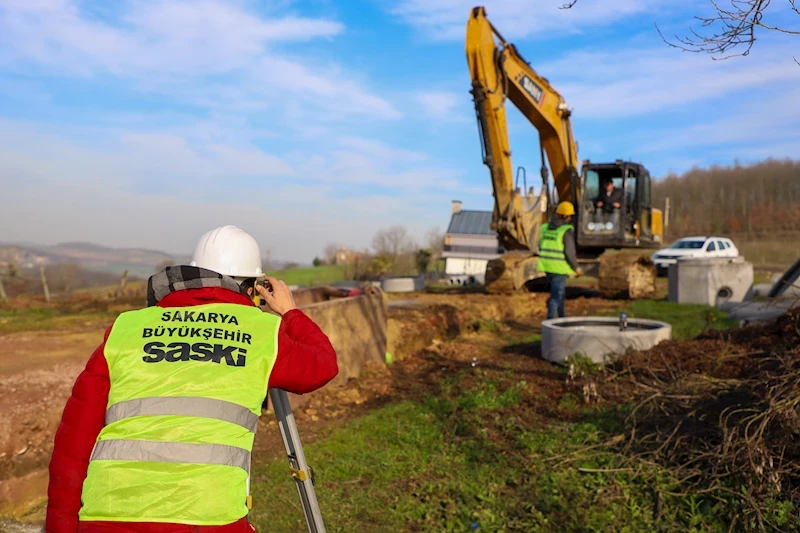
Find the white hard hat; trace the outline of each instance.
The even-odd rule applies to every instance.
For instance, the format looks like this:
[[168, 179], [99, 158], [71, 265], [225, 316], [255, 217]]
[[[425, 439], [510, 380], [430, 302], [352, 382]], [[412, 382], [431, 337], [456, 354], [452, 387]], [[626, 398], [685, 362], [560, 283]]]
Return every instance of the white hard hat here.
[[208, 269], [223, 275], [240, 278], [263, 277], [262, 263], [260, 251], [257, 241], [249, 234], [234, 225], [225, 225], [211, 230], [203, 235], [198, 242], [190, 265]]

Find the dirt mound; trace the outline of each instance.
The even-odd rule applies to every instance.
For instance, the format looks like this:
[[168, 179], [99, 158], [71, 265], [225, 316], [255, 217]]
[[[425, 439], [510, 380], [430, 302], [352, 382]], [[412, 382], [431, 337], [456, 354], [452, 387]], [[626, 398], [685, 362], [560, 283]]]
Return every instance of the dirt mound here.
[[656, 289], [656, 266], [648, 256], [635, 253], [622, 252], [601, 256], [599, 263], [599, 278], [604, 281], [599, 286], [600, 293], [605, 297], [611, 299], [635, 299], [653, 296]]
[[627, 354], [606, 370], [608, 385], [603, 394], [623, 401], [634, 400], [635, 406], [627, 420], [629, 434], [621, 449], [633, 459], [657, 462], [679, 480], [682, 488], [696, 494], [705, 494], [741, 508], [739, 530], [763, 530], [774, 525], [775, 502], [786, 502], [800, 513], [800, 448], [796, 444], [800, 434], [800, 310], [796, 310], [770, 325], [709, 334], [690, 342], [666, 342], [645, 353]]
[[751, 379], [764, 372], [776, 372], [781, 365], [776, 354], [793, 354], [800, 339], [800, 309], [796, 309], [773, 323], [762, 326], [708, 332], [691, 341], [665, 341], [646, 352], [629, 353], [619, 359], [609, 370], [618, 373], [626, 373], [657, 384], [698, 373], [716, 379]]

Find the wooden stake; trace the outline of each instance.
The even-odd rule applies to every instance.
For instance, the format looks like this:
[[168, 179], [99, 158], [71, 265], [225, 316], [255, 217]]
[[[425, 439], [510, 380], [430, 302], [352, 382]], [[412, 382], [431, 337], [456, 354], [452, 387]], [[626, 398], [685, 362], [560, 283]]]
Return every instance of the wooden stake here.
[[117, 297], [121, 297], [123, 293], [127, 282], [128, 272], [128, 270], [125, 270], [121, 278], [119, 283], [119, 287], [117, 293]]
[[41, 264], [40, 269], [40, 275], [42, 283], [44, 294], [45, 300], [50, 303], [50, 294], [47, 282], [45, 271], [45, 266]]
[[1, 278], [0, 281], [0, 302], [5, 303], [3, 304], [7, 303], [8, 298], [3, 285], [2, 280]]

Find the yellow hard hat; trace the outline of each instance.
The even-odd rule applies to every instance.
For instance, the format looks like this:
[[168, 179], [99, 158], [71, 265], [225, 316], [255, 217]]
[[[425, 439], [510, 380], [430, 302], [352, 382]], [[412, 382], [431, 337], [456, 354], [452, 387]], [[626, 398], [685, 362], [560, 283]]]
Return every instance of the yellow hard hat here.
[[562, 201], [558, 206], [556, 210], [556, 214], [563, 216], [575, 216], [575, 211], [574, 207], [572, 203], [568, 201]]

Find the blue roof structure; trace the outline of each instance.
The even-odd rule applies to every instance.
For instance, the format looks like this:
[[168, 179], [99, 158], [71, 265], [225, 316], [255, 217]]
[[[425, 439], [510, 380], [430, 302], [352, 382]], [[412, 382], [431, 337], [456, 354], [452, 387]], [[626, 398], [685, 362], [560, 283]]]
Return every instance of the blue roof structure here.
[[495, 236], [497, 233], [490, 229], [492, 217], [492, 212], [488, 211], [475, 211], [463, 210], [453, 214], [447, 231], [448, 234], [456, 234], [479, 235]]

